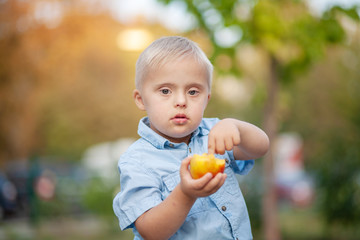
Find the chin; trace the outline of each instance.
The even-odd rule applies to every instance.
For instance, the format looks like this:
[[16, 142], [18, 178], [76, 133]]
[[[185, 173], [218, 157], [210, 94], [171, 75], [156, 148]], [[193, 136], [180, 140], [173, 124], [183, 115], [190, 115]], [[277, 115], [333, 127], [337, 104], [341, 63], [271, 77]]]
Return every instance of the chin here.
[[174, 134], [170, 135], [171, 137], [172, 138], [181, 139], [189, 137], [192, 133], [193, 131], [189, 133], [178, 134]]

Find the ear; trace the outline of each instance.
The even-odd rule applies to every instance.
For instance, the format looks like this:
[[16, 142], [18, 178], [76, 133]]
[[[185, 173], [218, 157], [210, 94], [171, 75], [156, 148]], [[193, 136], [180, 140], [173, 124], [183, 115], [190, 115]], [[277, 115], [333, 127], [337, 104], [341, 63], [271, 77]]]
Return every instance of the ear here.
[[135, 101], [135, 103], [140, 110], [144, 111], [146, 110], [143, 101], [140, 91], [137, 89], [136, 88], [133, 92], [133, 97]]
[[208, 95], [207, 104], [209, 103], [211, 96], [210, 92]]

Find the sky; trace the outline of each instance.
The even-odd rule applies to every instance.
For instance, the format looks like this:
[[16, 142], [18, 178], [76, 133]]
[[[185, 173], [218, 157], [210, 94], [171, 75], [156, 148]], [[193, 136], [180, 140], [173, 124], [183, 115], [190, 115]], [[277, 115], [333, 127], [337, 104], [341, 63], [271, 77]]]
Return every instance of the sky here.
[[[195, 25], [196, 21], [193, 16], [186, 11], [186, 6], [180, 1], [176, 1], [166, 6], [156, 0], [106, 0], [101, 3], [109, 8], [114, 18], [125, 24], [130, 24], [135, 22], [139, 17], [143, 18], [150, 23], [157, 23], [159, 22], [170, 30], [180, 33], [190, 29]], [[53, 2], [40, 1], [36, 9], [35, 16], [38, 21], [42, 21], [48, 25], [48, 27], [56, 27], [61, 20], [62, 12], [61, 4]], [[321, 14], [321, 12], [336, 4], [345, 7], [350, 7], [356, 4], [360, 5], [360, 0], [305, 0], [315, 14]], [[222, 39], [232, 39], [241, 38], [242, 34], [241, 29], [221, 29], [218, 34], [215, 34], [215, 38]], [[207, 19], [211, 25], [211, 21], [217, 22], [216, 14], [212, 14], [211, 18]], [[233, 41], [224, 42], [224, 46], [230, 46]], [[23, 28], [27, 28], [21, 21], [19, 26]]]
[[171, 3], [170, 5], [166, 6], [154, 0], [108, 0], [109, 4], [114, 17], [123, 23], [128, 24], [132, 23], [140, 16], [145, 18], [149, 22], [160, 22], [166, 27], [172, 30], [180, 32], [190, 28], [194, 23], [194, 19], [191, 15], [186, 12], [186, 7], [182, 2]]
[[[120, 22], [129, 24], [135, 21], [140, 15], [150, 22], [160, 22], [168, 28], [175, 31], [181, 32], [190, 28], [195, 22], [194, 18], [186, 12], [186, 7], [180, 2], [173, 3], [168, 6], [165, 6], [155, 0], [108, 0], [110, 6], [114, 17], [120, 21]], [[306, 0], [314, 13], [318, 14], [330, 7], [336, 4], [345, 7], [350, 7], [356, 4], [360, 4], [360, 0]]]

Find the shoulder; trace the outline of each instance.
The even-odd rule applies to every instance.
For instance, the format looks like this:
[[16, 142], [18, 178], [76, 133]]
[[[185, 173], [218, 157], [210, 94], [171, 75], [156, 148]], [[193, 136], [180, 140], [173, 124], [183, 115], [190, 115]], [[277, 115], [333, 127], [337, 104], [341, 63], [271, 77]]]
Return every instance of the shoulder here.
[[144, 149], [151, 149], [151, 147], [147, 141], [141, 138], [140, 138], [130, 145], [127, 150], [123, 153], [121, 155], [118, 164], [123, 166], [129, 164], [134, 165], [142, 165], [142, 159], [144, 159]]
[[139, 138], [139, 139], [132, 143], [127, 149], [121, 156], [122, 157], [139, 157], [139, 155], [141, 155], [145, 148], [146, 149], [150, 149], [154, 147], [149, 143], [149, 142], [142, 138]]
[[[120, 157], [118, 164], [118, 169], [122, 183], [121, 182], [122, 187], [127, 184], [131, 186], [144, 182], [151, 182], [149, 181], [156, 182], [159, 186], [158, 179], [158, 175], [156, 172], [156, 164], [154, 164], [153, 157], [153, 150], [147, 145], [147, 141], [143, 139], [139, 139], [132, 144]], [[127, 180], [131, 180], [131, 181], [127, 183]]]
[[143, 172], [145, 174], [153, 175], [158, 176], [158, 168], [167, 166], [166, 163], [169, 156], [162, 149], [158, 149], [148, 141], [144, 138], [140, 138], [131, 145], [128, 148], [120, 157], [118, 164], [119, 171], [122, 173], [126, 171], [131, 173], [131, 170], [135, 170], [139, 172]]

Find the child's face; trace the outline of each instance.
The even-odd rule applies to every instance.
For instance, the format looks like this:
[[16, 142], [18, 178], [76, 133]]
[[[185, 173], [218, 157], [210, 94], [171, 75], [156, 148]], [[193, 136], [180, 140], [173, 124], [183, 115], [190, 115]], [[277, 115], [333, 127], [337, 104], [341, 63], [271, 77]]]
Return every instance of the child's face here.
[[192, 132], [196, 130], [202, 119], [204, 111], [210, 98], [210, 90], [208, 84], [206, 70], [198, 64], [194, 59], [187, 58], [178, 62], [165, 64], [163, 67], [148, 74], [144, 80], [141, 91], [137, 90], [134, 91], [135, 102], [140, 109], [146, 111], [150, 121], [150, 126], [155, 132], [173, 142], [184, 142], [188, 143]]

